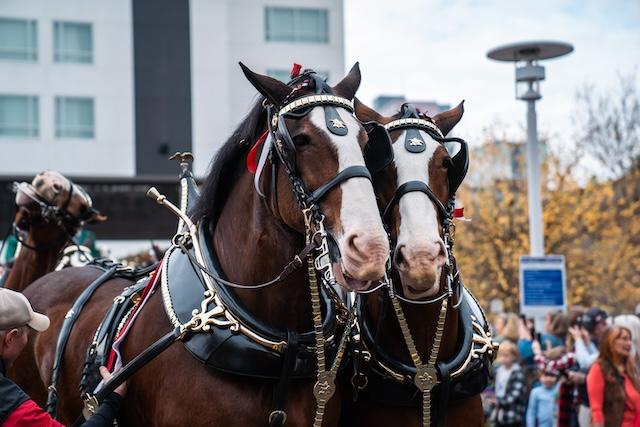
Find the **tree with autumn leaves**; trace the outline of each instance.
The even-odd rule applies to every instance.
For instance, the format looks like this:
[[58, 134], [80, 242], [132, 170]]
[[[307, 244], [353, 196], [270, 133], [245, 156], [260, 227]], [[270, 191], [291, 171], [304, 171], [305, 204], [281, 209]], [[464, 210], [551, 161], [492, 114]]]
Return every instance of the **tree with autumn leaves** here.
[[[547, 148], [543, 164], [543, 218], [546, 254], [563, 254], [566, 260], [568, 301], [569, 305], [601, 306], [614, 313], [631, 312], [640, 301], [640, 172], [639, 164], [640, 130], [640, 94], [632, 77], [623, 80], [617, 97], [607, 97], [585, 90], [577, 97], [577, 113], [589, 119], [576, 132], [576, 141], [571, 151]], [[456, 223], [456, 255], [465, 283], [487, 308], [490, 299], [503, 299], [506, 310], [517, 311], [519, 306], [519, 256], [529, 254], [527, 191], [524, 157], [522, 153], [513, 157], [518, 163], [508, 177], [497, 176], [489, 182], [463, 186], [457, 195], [465, 204], [465, 214], [473, 221]], [[506, 145], [487, 141], [480, 150], [472, 151], [471, 168], [491, 168], [504, 152]], [[577, 178], [582, 159], [589, 156], [609, 168], [606, 179], [596, 176], [584, 183]], [[600, 146], [609, 143], [615, 144], [616, 149]]]

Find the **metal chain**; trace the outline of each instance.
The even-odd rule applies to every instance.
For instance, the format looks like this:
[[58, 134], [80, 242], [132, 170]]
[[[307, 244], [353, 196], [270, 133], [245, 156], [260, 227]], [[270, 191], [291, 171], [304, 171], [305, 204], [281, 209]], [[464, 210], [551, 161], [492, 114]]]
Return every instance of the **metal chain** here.
[[[320, 296], [316, 271], [316, 261], [310, 253], [307, 257], [307, 265], [314, 331], [316, 350], [317, 372], [317, 381], [313, 389], [313, 393], [316, 400], [316, 410], [313, 427], [321, 427], [327, 403], [335, 393], [335, 378], [345, 352], [347, 339], [353, 323], [354, 311], [349, 310], [346, 324], [337, 351], [336, 355], [330, 368], [326, 369], [325, 340], [323, 329]], [[323, 227], [322, 218], [317, 224], [318, 231], [312, 233], [313, 209], [304, 210], [305, 223], [307, 231], [306, 240], [308, 245], [316, 233], [320, 233], [321, 238], [326, 241], [326, 234]], [[320, 252], [319, 257], [324, 256]]]
[[443, 333], [448, 305], [448, 299], [443, 299], [442, 301], [434, 338], [429, 358], [427, 364], [423, 364], [417, 349], [399, 300], [390, 286], [390, 296], [402, 333], [405, 342], [410, 354], [412, 361], [416, 368], [416, 374], [414, 380], [416, 387], [422, 392], [423, 408], [422, 422], [424, 427], [429, 427], [431, 423], [431, 391], [437, 383], [437, 377], [436, 364]]

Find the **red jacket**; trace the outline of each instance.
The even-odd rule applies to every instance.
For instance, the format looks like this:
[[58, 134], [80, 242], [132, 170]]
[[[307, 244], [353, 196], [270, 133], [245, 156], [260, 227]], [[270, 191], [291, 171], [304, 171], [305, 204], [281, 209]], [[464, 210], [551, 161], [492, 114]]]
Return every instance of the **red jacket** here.
[[48, 413], [43, 410], [32, 400], [27, 400], [21, 404], [8, 415], [1, 427], [64, 427], [64, 425], [53, 419]]

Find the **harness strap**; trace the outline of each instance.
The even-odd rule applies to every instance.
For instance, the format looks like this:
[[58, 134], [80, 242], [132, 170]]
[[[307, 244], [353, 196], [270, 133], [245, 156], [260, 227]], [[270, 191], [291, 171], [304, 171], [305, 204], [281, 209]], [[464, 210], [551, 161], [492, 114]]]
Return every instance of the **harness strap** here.
[[[168, 348], [174, 343], [184, 338], [185, 332], [180, 328], [176, 328], [160, 338], [145, 350], [124, 366], [118, 373], [113, 376], [95, 396], [91, 396], [85, 401], [100, 402], [112, 393], [119, 386], [140, 369]], [[73, 427], [81, 426], [85, 418], [81, 416], [74, 422]]]
[[145, 350], [134, 358], [112, 377], [96, 395], [96, 398], [100, 401], [110, 394], [120, 385], [141, 368], [160, 354], [174, 343], [184, 337], [183, 332], [180, 328], [176, 328], [160, 338]]
[[311, 194], [309, 201], [316, 204], [327, 192], [344, 181], [354, 177], [361, 177], [366, 178], [370, 181], [373, 181], [369, 170], [364, 166], [359, 165], [347, 167], [331, 179], [322, 185]]
[[69, 205], [73, 195], [74, 191], [74, 185], [69, 179], [69, 188], [67, 197], [65, 201], [61, 207], [60, 208], [63, 213], [67, 213], [67, 209]]
[[62, 359], [64, 354], [69, 336], [77, 319], [85, 305], [99, 287], [116, 273], [116, 266], [113, 266], [102, 274], [81, 293], [65, 316], [57, 341], [54, 361], [50, 386], [48, 388], [48, 394], [46, 406], [47, 411], [54, 419], [56, 416], [57, 396], [57, 392], [56, 388], [60, 375]]
[[281, 376], [274, 388], [273, 398], [271, 412], [269, 416], [270, 427], [280, 427], [285, 424], [287, 417], [285, 410], [287, 396], [292, 377], [294, 371], [296, 358], [299, 350], [299, 344], [300, 338], [299, 334], [293, 331], [287, 331], [287, 344], [285, 349], [282, 372]]
[[399, 202], [401, 197], [410, 192], [421, 192], [427, 195], [436, 206], [443, 219], [450, 217], [449, 211], [428, 186], [427, 184], [421, 181], [409, 181], [399, 186], [393, 197], [385, 209], [383, 215], [383, 219], [385, 223], [389, 223], [389, 217], [395, 205]]
[[[372, 367], [371, 355], [365, 356], [366, 347], [364, 341], [362, 329], [359, 332], [360, 336], [356, 343], [358, 347], [354, 352], [353, 360], [354, 362], [354, 374], [351, 380], [354, 390], [353, 398], [354, 402], [358, 400], [360, 390], [365, 389], [369, 383], [369, 377]], [[382, 326], [386, 319], [389, 299], [387, 293], [383, 291], [378, 296], [381, 305], [375, 330], [373, 336], [372, 347], [373, 351], [378, 352], [378, 340]], [[363, 298], [359, 298], [356, 303], [359, 317], [362, 313], [361, 306], [365, 303]]]
[[449, 366], [445, 363], [439, 361], [437, 364], [437, 369], [440, 376], [440, 380], [437, 410], [436, 415], [436, 426], [441, 427], [445, 427], [445, 421], [446, 409], [449, 402], [449, 397], [451, 381]]
[[[223, 279], [209, 270], [208, 268], [201, 264], [182, 242], [178, 242], [182, 252], [186, 254], [194, 268], [197, 267], [201, 271], [216, 281], [232, 288], [249, 289], [256, 289], [270, 286], [283, 280], [300, 267], [302, 266], [303, 262], [302, 260], [306, 258], [311, 251], [317, 247], [316, 243], [313, 241], [306, 245], [301, 252], [294, 256], [293, 260], [291, 260], [275, 278], [267, 282], [255, 285], [249, 285], [237, 284]], [[196, 270], [196, 274], [200, 279], [201, 277]]]
[[69, 239], [69, 233], [63, 228], [66, 236], [64, 241], [50, 241], [46, 244], [42, 245], [34, 246], [27, 244], [24, 235], [28, 234], [22, 230], [13, 222], [11, 226], [13, 231], [13, 235], [15, 236], [17, 241], [24, 247], [33, 251], [41, 253], [47, 251], [56, 246], [60, 245], [64, 246]]

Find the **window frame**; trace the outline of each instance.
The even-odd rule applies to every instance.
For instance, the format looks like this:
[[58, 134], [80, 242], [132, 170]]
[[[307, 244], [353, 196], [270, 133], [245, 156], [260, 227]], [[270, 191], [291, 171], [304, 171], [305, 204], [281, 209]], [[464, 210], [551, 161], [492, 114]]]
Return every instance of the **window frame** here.
[[[330, 44], [330, 23], [329, 8], [286, 7], [282, 6], [266, 6], [264, 9], [264, 41], [271, 43], [298, 43], [321, 44]], [[270, 13], [278, 11], [282, 12], [285, 11], [293, 12], [290, 34], [290, 38], [283, 37], [274, 38], [273, 30], [270, 30]], [[305, 12], [316, 12], [324, 16], [324, 31], [316, 34], [315, 40], [307, 39], [308, 35], [303, 32], [300, 26], [301, 15]]]
[[[54, 97], [54, 135], [55, 139], [73, 139], [94, 140], [96, 137], [96, 117], [95, 98], [88, 96], [77, 96], [59, 95]], [[64, 123], [65, 115], [65, 103], [69, 101], [90, 101], [91, 109], [91, 125], [90, 132], [88, 132], [88, 126], [84, 129], [82, 127], [86, 125], [78, 125], [74, 124], [70, 126]], [[86, 131], [86, 135], [82, 133]]]
[[32, 139], [40, 137], [40, 129], [39, 98], [37, 95], [7, 94], [0, 94], [0, 105], [4, 99], [12, 98], [14, 99], [27, 100], [27, 116], [23, 127], [15, 126], [8, 128], [15, 130], [24, 130], [24, 133], [4, 133], [3, 127], [8, 127], [10, 123], [4, 123], [0, 122], [0, 138], [4, 139], [13, 138]]
[[[85, 64], [90, 65], [94, 63], [94, 40], [93, 23], [89, 22], [55, 20], [53, 23], [53, 62], [61, 64]], [[89, 30], [88, 34], [90, 47], [89, 51], [72, 50], [64, 46], [64, 33], [66, 27], [85, 27]]]
[[[25, 25], [27, 44], [25, 52], [19, 50], [17, 46], [12, 50], [7, 50], [3, 49], [4, 46], [0, 45], [0, 60], [3, 61], [30, 62], [38, 62], [38, 23], [36, 19], [5, 17], [0, 17], [0, 25], [2, 25], [2, 21], [7, 22], [22, 23]], [[4, 54], [24, 54], [24, 58], [13, 58], [2, 56]]]

